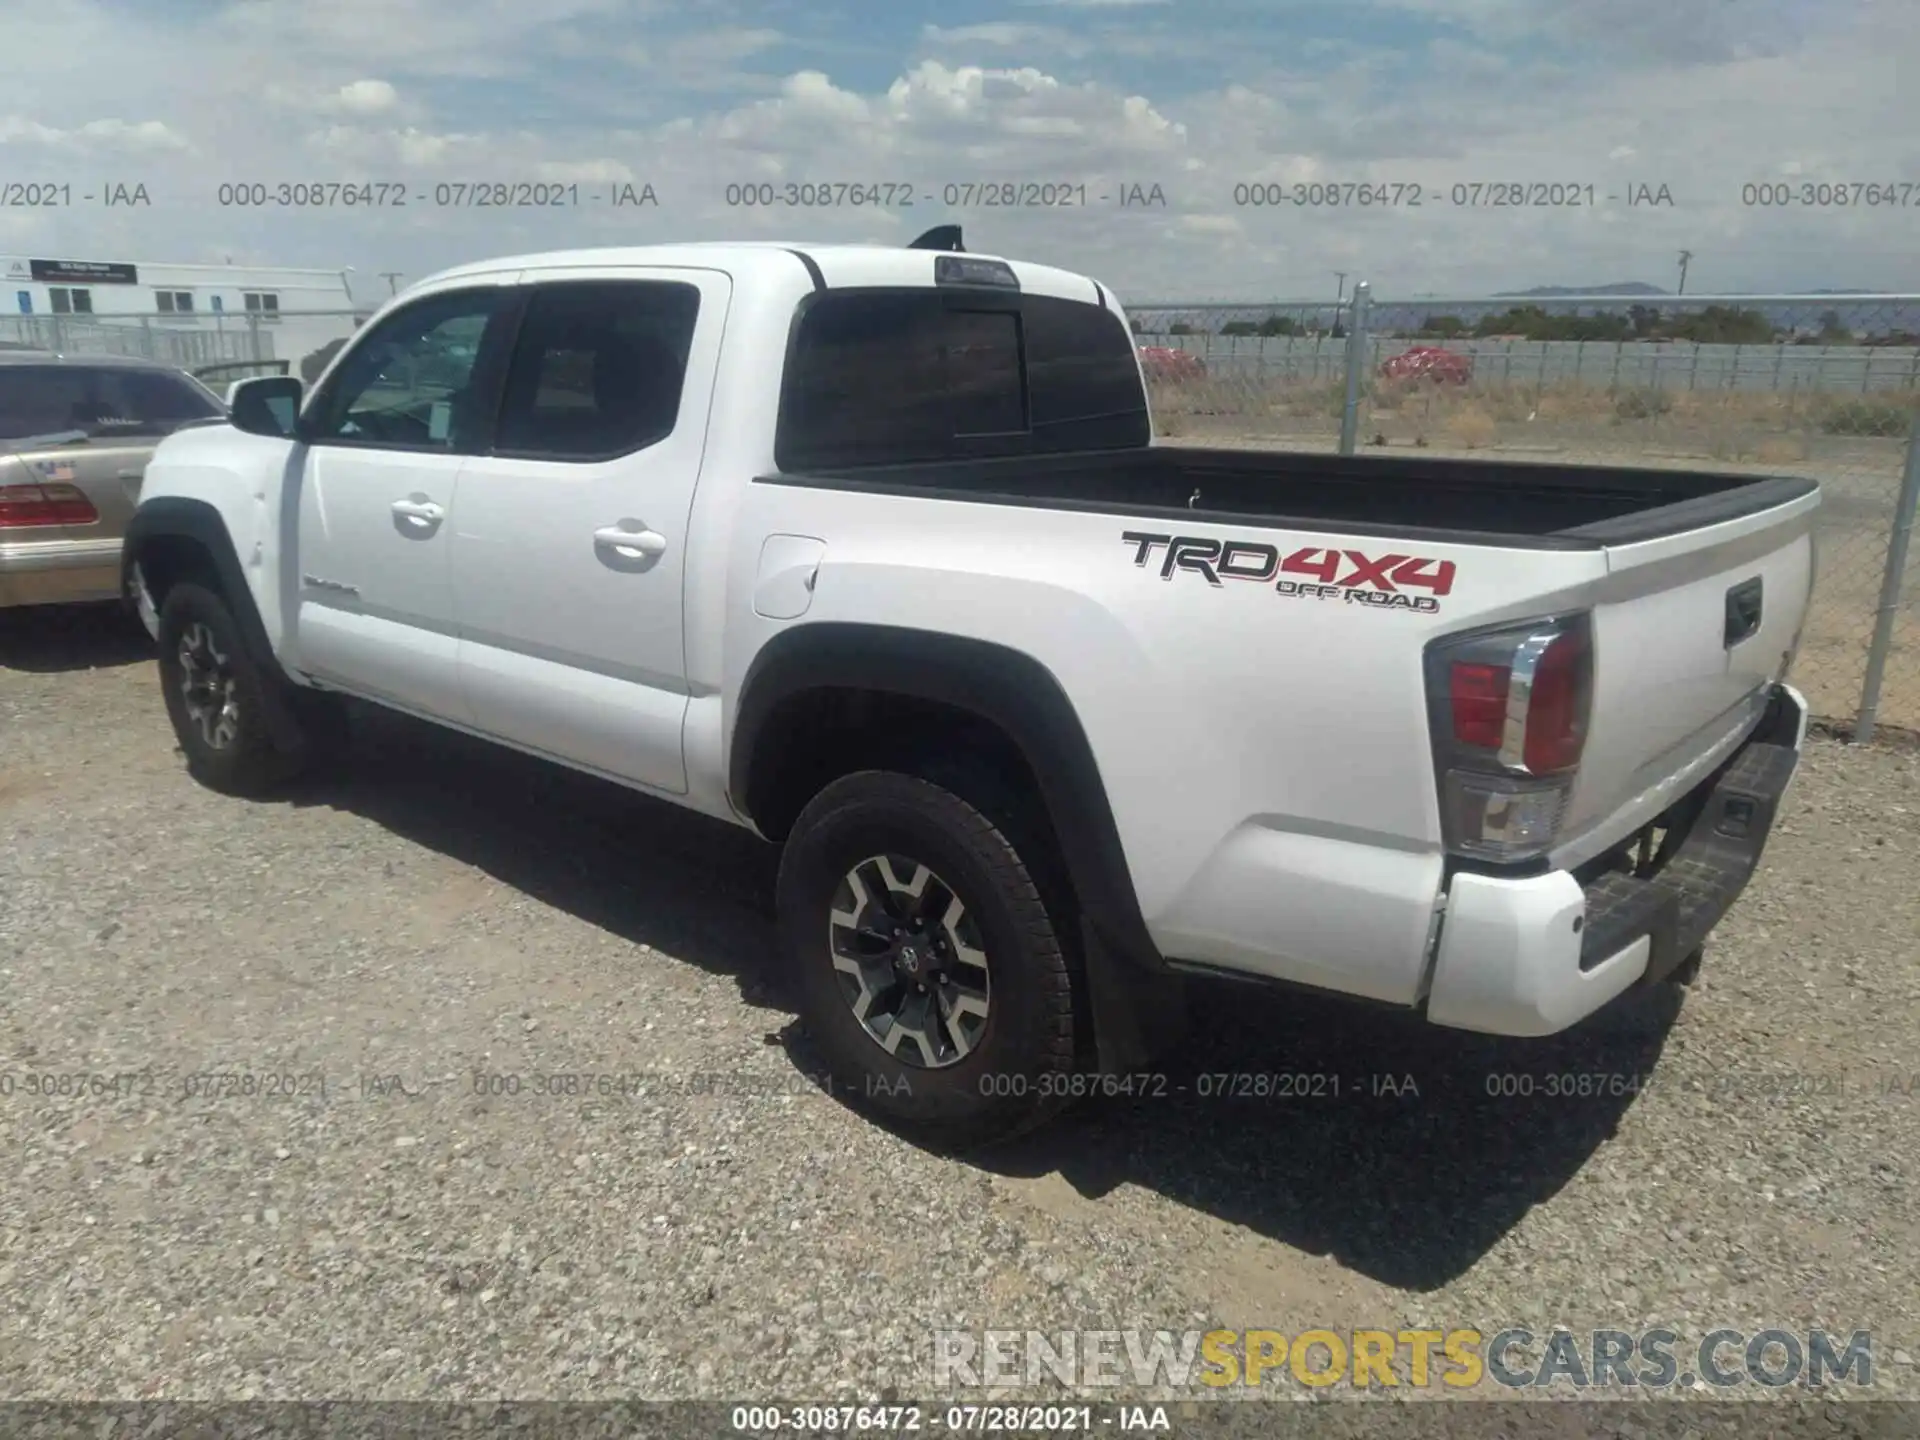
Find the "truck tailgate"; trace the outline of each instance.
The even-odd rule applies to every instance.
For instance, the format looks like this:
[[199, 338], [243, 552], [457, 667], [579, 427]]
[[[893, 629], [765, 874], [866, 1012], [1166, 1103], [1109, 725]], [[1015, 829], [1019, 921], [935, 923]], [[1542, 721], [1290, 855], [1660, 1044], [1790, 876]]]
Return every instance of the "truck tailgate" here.
[[1768, 683], [1782, 679], [1798, 646], [1814, 575], [1812, 519], [1820, 498], [1815, 491], [1757, 513], [1677, 534], [1607, 545], [1607, 577], [1598, 585], [1593, 612], [1595, 665], [1588, 741], [1564, 822], [1561, 863], [1572, 864], [1621, 840], [1655, 817], [1725, 756], [1760, 718]]

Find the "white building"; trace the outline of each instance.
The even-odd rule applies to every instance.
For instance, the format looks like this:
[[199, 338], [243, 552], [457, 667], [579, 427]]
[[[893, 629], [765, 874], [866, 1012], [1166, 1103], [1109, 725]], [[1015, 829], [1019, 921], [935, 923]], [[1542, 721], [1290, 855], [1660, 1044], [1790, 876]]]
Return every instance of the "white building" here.
[[252, 266], [115, 261], [0, 255], [0, 278], [11, 295], [0, 309], [0, 340], [74, 351], [133, 353], [186, 365], [245, 359], [288, 359], [297, 374], [300, 360], [329, 341], [348, 335], [368, 308], [355, 306], [344, 271]]

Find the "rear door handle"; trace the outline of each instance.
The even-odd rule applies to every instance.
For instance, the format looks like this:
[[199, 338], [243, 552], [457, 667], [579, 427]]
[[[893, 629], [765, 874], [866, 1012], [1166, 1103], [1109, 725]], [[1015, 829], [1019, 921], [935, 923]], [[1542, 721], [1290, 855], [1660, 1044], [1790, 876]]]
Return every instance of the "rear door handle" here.
[[646, 527], [642, 521], [624, 521], [617, 525], [597, 529], [593, 534], [596, 550], [603, 552], [610, 551], [629, 559], [640, 557], [653, 558], [663, 553], [667, 546], [666, 537]]
[[392, 502], [391, 508], [397, 530], [406, 538], [421, 539], [430, 538], [437, 530], [446, 513], [444, 509], [423, 494], [416, 493], [404, 499]]

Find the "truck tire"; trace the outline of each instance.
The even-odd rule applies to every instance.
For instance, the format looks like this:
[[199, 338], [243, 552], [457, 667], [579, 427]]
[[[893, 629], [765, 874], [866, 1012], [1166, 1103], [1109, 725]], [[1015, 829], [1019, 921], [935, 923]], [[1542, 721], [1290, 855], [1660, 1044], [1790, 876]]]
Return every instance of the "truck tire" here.
[[796, 968], [803, 1020], [839, 1096], [927, 1144], [957, 1150], [1011, 1138], [1045, 1123], [1069, 1103], [1077, 1070], [1075, 975], [1032, 869], [1000, 826], [958, 793], [920, 777], [891, 771], [862, 771], [829, 783], [803, 810], [786, 838], [776, 886], [783, 949]]
[[183, 581], [168, 589], [159, 615], [158, 665], [168, 716], [190, 772], [199, 782], [221, 793], [246, 797], [263, 796], [294, 776], [322, 751], [321, 735], [328, 729], [318, 710], [312, 710], [313, 734], [303, 725], [300, 747], [288, 751], [275, 745], [267, 722], [264, 697], [270, 687], [279, 687], [296, 719], [309, 715], [309, 708], [292, 702], [291, 687], [261, 669], [249, 653], [233, 615], [222, 596], [198, 584]]

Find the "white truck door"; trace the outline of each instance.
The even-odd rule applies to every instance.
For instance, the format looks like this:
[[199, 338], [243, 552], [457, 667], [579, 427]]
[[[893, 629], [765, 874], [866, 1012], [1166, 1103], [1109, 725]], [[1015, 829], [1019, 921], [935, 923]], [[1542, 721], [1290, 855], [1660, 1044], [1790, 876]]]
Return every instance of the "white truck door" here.
[[491, 452], [463, 469], [452, 543], [453, 584], [461, 638], [459, 664], [474, 723], [488, 734], [630, 782], [680, 795], [688, 788], [681, 733], [689, 701], [683, 629], [683, 581], [690, 511], [700, 471], [731, 282], [723, 272], [620, 265], [527, 272], [527, 302], [508, 369]]
[[489, 285], [436, 292], [395, 310], [357, 343], [303, 410], [301, 439], [290, 454], [301, 468], [294, 564], [293, 662], [300, 669], [353, 691], [437, 718], [471, 724], [458, 672], [448, 524], [460, 470], [484, 439], [485, 406], [469, 397], [483, 390], [481, 358], [487, 346], [500, 347], [508, 287]]

